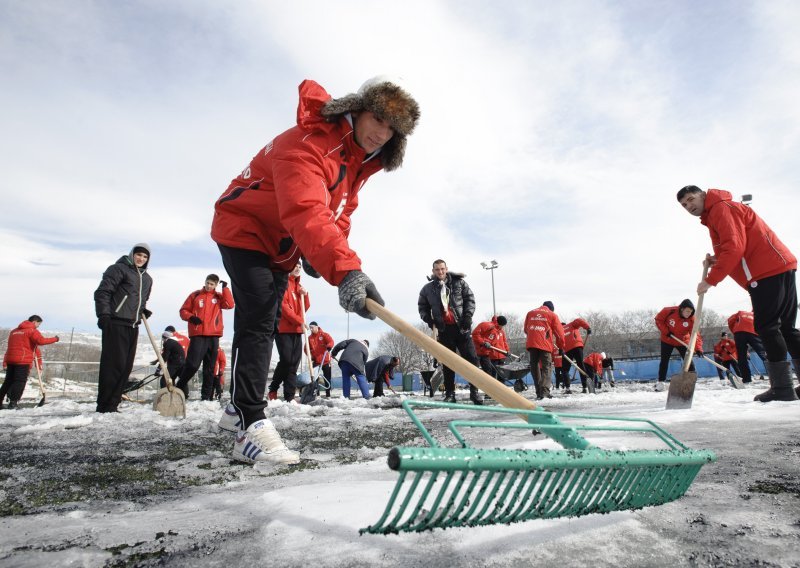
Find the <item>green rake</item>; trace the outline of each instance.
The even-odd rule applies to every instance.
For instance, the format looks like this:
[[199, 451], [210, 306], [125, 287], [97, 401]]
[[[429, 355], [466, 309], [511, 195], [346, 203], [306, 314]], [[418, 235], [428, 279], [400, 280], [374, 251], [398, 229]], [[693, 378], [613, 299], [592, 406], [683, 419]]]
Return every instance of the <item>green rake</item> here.
[[[384, 513], [376, 523], [363, 529], [359, 533], [386, 534], [423, 531], [440, 528], [481, 526], [636, 509], [669, 502], [682, 497], [704, 464], [716, 461], [715, 453], [705, 450], [691, 450], [653, 422], [641, 419], [484, 407], [423, 401], [405, 401], [402, 405], [431, 447], [395, 447], [389, 452], [388, 465], [400, 474]], [[565, 447], [558, 450], [512, 450], [471, 448], [459, 428], [531, 429], [531, 425]], [[528, 423], [452, 420], [449, 427], [460, 448], [441, 447], [420, 421], [411, 406], [465, 410], [524, 416]], [[595, 447], [579, 434], [577, 430], [640, 432], [657, 436], [668, 448], [659, 450], [606, 450]], [[620, 426], [593, 426], [562, 423], [561, 418], [625, 422]]]
[[[477, 526], [635, 509], [666, 503], [683, 496], [703, 464], [717, 460], [711, 451], [689, 449], [650, 420], [547, 412], [436, 342], [373, 300], [365, 299], [368, 309], [411, 341], [489, 395], [505, 408], [475, 406], [423, 401], [404, 401], [403, 406], [430, 447], [393, 448], [389, 455], [389, 467], [401, 473], [384, 513], [378, 522], [359, 531], [378, 534], [420, 531], [436, 528]], [[524, 450], [478, 449], [470, 447], [458, 428], [531, 429], [532, 425], [564, 448], [556, 450]], [[411, 409], [411, 406], [512, 414], [525, 422], [451, 421], [450, 428], [461, 448], [444, 448], [436, 442]], [[639, 432], [654, 435], [666, 445], [666, 450], [604, 450], [596, 447], [579, 434], [579, 430]], [[561, 418], [624, 422], [624, 426], [589, 426], [562, 422]]]

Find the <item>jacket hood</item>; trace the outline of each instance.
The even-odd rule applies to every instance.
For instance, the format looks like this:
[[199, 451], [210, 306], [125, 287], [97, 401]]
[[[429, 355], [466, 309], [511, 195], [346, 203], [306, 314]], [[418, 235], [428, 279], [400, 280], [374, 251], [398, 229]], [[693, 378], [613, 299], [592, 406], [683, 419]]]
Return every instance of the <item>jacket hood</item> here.
[[135, 249], [140, 248], [144, 248], [147, 252], [148, 258], [144, 265], [142, 266], [142, 270], [145, 271], [149, 265], [149, 261], [152, 255], [150, 246], [146, 243], [143, 242], [133, 245], [127, 257], [129, 264], [135, 267], [135, 265], [133, 262], [133, 257]]
[[691, 308], [692, 312], [690, 315], [690, 317], [694, 315], [695, 313], [695, 308], [693, 302], [689, 299], [685, 299], [678, 305], [679, 311], [686, 307]]
[[701, 216], [701, 220], [704, 220], [707, 216], [712, 207], [720, 203], [727, 201], [733, 201], [731, 193], [725, 190], [713, 189], [709, 189], [706, 193], [704, 206], [704, 210]]
[[366, 110], [373, 113], [377, 117], [388, 122], [394, 130], [394, 135], [380, 150], [381, 163], [386, 171], [392, 171], [402, 166], [408, 136], [412, 133], [420, 117], [419, 105], [408, 92], [390, 79], [383, 77], [377, 77], [366, 81], [358, 91], [337, 99], [329, 98], [319, 108], [319, 115], [329, 122], [337, 122], [345, 115]]

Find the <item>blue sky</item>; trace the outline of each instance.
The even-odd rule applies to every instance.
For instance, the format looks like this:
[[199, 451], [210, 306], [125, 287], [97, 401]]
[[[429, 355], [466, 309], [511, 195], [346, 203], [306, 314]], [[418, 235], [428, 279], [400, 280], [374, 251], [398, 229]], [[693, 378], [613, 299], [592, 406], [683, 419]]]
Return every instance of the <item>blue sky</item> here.
[[[800, 84], [800, 5], [794, 2], [499, 2], [413, 1], [401, 3], [209, 1], [137, 2], [0, 2], [0, 189], [4, 211], [0, 232], [0, 272], [7, 289], [0, 307], [0, 325], [11, 327], [34, 312], [45, 317], [45, 330], [95, 329], [92, 296], [103, 270], [138, 241], [150, 242], [155, 285], [151, 302], [157, 325], [178, 324], [178, 307], [210, 272], [222, 272], [219, 256], [208, 235], [214, 200], [262, 146], [293, 123], [299, 82], [311, 77], [337, 97], [353, 91], [368, 77], [384, 73], [403, 76], [423, 110], [401, 171], [374, 176], [363, 190], [350, 241], [393, 312], [417, 322], [416, 298], [434, 258], [445, 258], [453, 270], [465, 272], [477, 296], [479, 316], [491, 311], [491, 280], [479, 261], [498, 259], [495, 277], [498, 310], [522, 314], [550, 298], [564, 319], [587, 310], [659, 309], [693, 296], [702, 258], [710, 246], [706, 230], [675, 203], [674, 192], [688, 183], [755, 195], [753, 205], [796, 254], [800, 251], [800, 228], [796, 222], [800, 111], [796, 102]], [[314, 280], [310, 315], [340, 339], [347, 334], [347, 318], [338, 307], [335, 289]], [[730, 281], [709, 292], [705, 305], [726, 315], [748, 306], [747, 294]], [[374, 339], [388, 328], [350, 316], [350, 334]]]

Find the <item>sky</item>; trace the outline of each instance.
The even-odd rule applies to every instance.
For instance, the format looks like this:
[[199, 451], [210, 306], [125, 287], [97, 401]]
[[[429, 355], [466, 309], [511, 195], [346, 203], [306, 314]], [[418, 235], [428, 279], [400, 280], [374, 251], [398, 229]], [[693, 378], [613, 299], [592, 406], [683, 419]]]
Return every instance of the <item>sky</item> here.
[[[153, 326], [177, 325], [180, 304], [212, 271], [225, 277], [218, 251], [209, 236], [214, 201], [263, 146], [294, 123], [298, 85], [308, 77], [337, 97], [356, 91], [364, 80], [377, 74], [401, 75], [423, 112], [400, 171], [373, 175], [361, 193], [349, 241], [392, 312], [417, 323], [416, 299], [435, 258], [445, 258], [451, 270], [465, 273], [477, 300], [476, 321], [491, 314], [493, 291], [498, 312], [522, 314], [550, 299], [563, 320], [590, 310], [658, 309], [693, 297], [710, 244], [706, 229], [677, 205], [675, 191], [688, 184], [753, 195], [753, 206], [796, 255], [800, 249], [796, 183], [800, 176], [800, 36], [800, 5], [790, 1], [724, 2], [479, 2], [411, 0], [391, 7], [379, 2], [283, 2], [183, 0], [168, 2], [61, 2], [0, 0], [0, 195], [0, 273], [6, 289], [0, 304], [0, 326], [12, 327], [35, 312], [44, 318], [43, 331], [96, 330], [92, 295], [105, 268], [142, 240], [151, 246]], [[374, 340], [389, 328], [342, 312], [334, 287], [305, 277], [312, 304], [308, 315], [339, 340], [349, 335]], [[707, 294], [705, 306], [726, 316], [750, 305], [746, 293], [729, 279]], [[494, 284], [479, 262], [495, 259]], [[232, 316], [227, 317], [226, 337], [232, 336]]]

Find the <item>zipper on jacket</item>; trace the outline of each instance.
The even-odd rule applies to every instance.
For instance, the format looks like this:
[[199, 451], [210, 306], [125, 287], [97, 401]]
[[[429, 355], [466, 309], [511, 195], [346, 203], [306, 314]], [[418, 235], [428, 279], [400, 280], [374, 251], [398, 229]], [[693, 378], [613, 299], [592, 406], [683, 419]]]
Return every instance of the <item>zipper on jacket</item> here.
[[128, 295], [126, 294], [121, 301], [115, 310], [115, 313], [118, 313], [123, 306], [127, 299], [128, 299]]
[[136, 327], [139, 321], [140, 317], [140, 313], [142, 302], [142, 298], [143, 278], [142, 273], [137, 266], [136, 269], [139, 276], [139, 295], [138, 293], [139, 298], [134, 320], [131, 327]]

